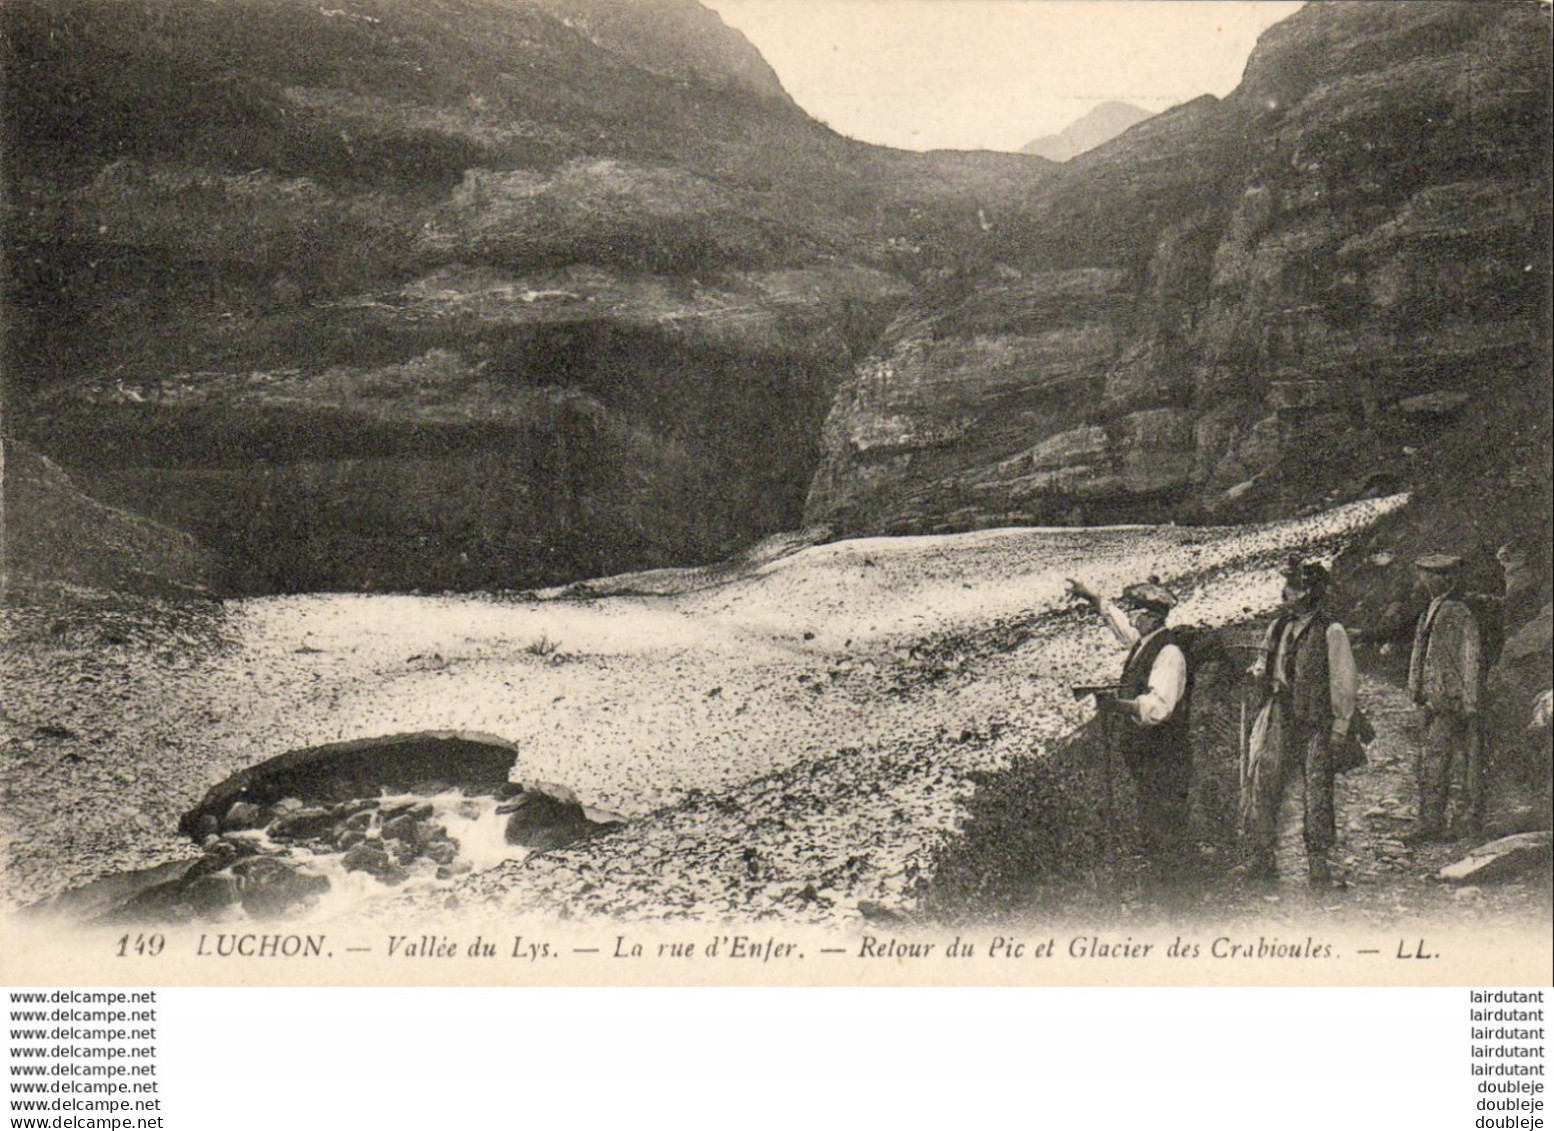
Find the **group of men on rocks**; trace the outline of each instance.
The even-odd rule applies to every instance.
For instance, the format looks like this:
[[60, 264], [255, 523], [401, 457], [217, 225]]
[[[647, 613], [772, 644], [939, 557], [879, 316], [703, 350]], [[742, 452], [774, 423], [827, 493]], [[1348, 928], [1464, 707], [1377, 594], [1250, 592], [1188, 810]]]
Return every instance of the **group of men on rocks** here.
[[[1292, 559], [1285, 569], [1281, 608], [1268, 626], [1249, 672], [1261, 703], [1249, 735], [1243, 722], [1238, 828], [1243, 857], [1232, 873], [1248, 883], [1275, 880], [1279, 809], [1292, 782], [1303, 781], [1303, 835], [1309, 883], [1316, 887], [1344, 886], [1331, 857], [1337, 838], [1334, 793], [1336, 775], [1365, 764], [1363, 748], [1375, 735], [1358, 704], [1358, 671], [1348, 631], [1329, 612], [1334, 579], [1322, 562]], [[1525, 548], [1510, 543], [1496, 554], [1507, 578], [1503, 595], [1464, 594], [1462, 558], [1432, 553], [1414, 562], [1416, 586], [1429, 601], [1414, 625], [1407, 690], [1420, 715], [1422, 740], [1415, 751], [1417, 818], [1406, 840], [1425, 843], [1477, 837], [1483, 832], [1485, 796], [1484, 730], [1479, 719], [1485, 675], [1506, 635], [1540, 614], [1540, 576]], [[1127, 587], [1116, 604], [1082, 581], [1069, 579], [1069, 593], [1089, 603], [1128, 650], [1117, 685], [1094, 691], [1106, 741], [1124, 764], [1136, 788], [1140, 845], [1152, 871], [1165, 880], [1190, 870], [1194, 859], [1189, 802], [1192, 775], [1191, 702], [1195, 673], [1180, 631], [1166, 625], [1177, 596], [1155, 579]], [[1548, 696], [1538, 699], [1531, 728], [1548, 729]], [[1447, 813], [1455, 779], [1461, 781], [1457, 813]]]

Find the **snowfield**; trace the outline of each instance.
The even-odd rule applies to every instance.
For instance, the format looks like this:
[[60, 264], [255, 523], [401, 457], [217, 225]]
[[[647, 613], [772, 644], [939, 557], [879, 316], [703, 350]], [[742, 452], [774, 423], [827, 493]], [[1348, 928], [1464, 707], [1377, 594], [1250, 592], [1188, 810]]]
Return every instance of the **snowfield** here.
[[[709, 584], [701, 571], [657, 574], [661, 595], [585, 598], [317, 595], [237, 601], [191, 627], [115, 635], [107, 648], [89, 638], [109, 621], [9, 634], [5, 821], [9, 902], [25, 902], [113, 870], [156, 863], [191, 853], [174, 833], [178, 815], [233, 771], [297, 747], [400, 732], [447, 729], [493, 733], [518, 745], [515, 781], [562, 783], [591, 805], [629, 818], [621, 831], [474, 874], [452, 888], [453, 905], [476, 912], [620, 920], [678, 918], [828, 922], [857, 915], [860, 900], [906, 908], [936, 844], [955, 830], [971, 774], [1043, 747], [1081, 723], [1092, 708], [1071, 698], [1070, 684], [1115, 679], [1122, 653], [1097, 619], [1065, 598], [1065, 577], [1080, 576], [1108, 594], [1155, 574], [1184, 597], [1173, 621], [1217, 625], [1267, 615], [1279, 596], [1278, 568], [1290, 552], [1331, 557], [1347, 538], [1406, 500], [1394, 496], [1284, 523], [1238, 528], [999, 529], [951, 536], [862, 539], [811, 547]], [[447, 914], [450, 890], [389, 892], [352, 906], [349, 915], [400, 914], [418, 902]]]

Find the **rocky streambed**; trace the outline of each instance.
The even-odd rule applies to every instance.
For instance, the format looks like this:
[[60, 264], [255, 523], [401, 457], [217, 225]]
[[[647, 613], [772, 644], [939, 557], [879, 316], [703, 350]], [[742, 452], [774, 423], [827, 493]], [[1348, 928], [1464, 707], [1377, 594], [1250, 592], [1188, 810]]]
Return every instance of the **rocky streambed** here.
[[[1079, 573], [1107, 592], [1154, 573], [1183, 594], [1177, 620], [1219, 626], [1266, 614], [1278, 596], [1278, 567], [1289, 552], [1330, 553], [1401, 499], [1370, 501], [1294, 522], [1239, 528], [1020, 529], [822, 544], [720, 576], [669, 572], [573, 594], [500, 597], [311, 595], [194, 608], [76, 593], [8, 603], [5, 790], [6, 898], [16, 906], [119, 873], [160, 866], [178, 915], [200, 899], [224, 914], [398, 915], [413, 907], [619, 920], [682, 917], [833, 922], [873, 904], [911, 910], [935, 851], [956, 833], [977, 774], [1049, 746], [1089, 717], [1067, 687], [1114, 676], [1121, 654], [1103, 628], [1064, 597], [1064, 578]], [[228, 777], [293, 752], [425, 732], [485, 734], [512, 745], [504, 781], [432, 791], [435, 781], [356, 782], [345, 796], [289, 790], [205, 810], [206, 825], [179, 823]], [[574, 805], [621, 815], [625, 823], [574, 843], [506, 844], [515, 816]], [[496, 859], [471, 851], [492, 830], [503, 845]]]
[[555, 849], [618, 826], [612, 815], [588, 811], [566, 788], [542, 783], [527, 788], [506, 778], [516, 749], [490, 736], [432, 732], [355, 741], [290, 752], [241, 771], [217, 785], [179, 821], [179, 831], [200, 846], [200, 855], [148, 868], [114, 873], [27, 907], [27, 914], [93, 922], [173, 923], [240, 917], [267, 919], [341, 914], [391, 888], [423, 889], [539, 851]]

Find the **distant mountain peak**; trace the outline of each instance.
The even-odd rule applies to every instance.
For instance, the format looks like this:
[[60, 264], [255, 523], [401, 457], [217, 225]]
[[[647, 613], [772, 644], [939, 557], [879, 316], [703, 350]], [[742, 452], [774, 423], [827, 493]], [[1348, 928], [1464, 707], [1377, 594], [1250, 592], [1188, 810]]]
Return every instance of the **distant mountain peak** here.
[[1131, 127], [1153, 116], [1150, 112], [1127, 103], [1109, 101], [1097, 105], [1059, 133], [1038, 138], [1023, 146], [1020, 152], [1036, 155], [1056, 161], [1065, 161], [1109, 141]]

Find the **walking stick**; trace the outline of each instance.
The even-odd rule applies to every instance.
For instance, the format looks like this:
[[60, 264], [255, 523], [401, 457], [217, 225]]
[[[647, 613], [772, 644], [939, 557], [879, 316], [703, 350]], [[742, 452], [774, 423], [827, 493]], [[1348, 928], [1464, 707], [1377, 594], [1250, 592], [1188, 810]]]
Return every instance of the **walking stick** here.
[[1107, 834], [1111, 842], [1110, 847], [1114, 853], [1120, 843], [1117, 830], [1117, 817], [1115, 808], [1112, 766], [1112, 726], [1103, 718], [1101, 728], [1101, 734], [1103, 746], [1103, 772]]
[[1096, 736], [1100, 746], [1100, 773], [1103, 783], [1103, 829], [1099, 839], [1103, 852], [1107, 855], [1115, 855], [1121, 843], [1117, 830], [1112, 777], [1112, 749], [1114, 733], [1114, 726], [1103, 705], [1098, 699], [1094, 723]]
[[1250, 737], [1247, 724], [1247, 702], [1246, 689], [1238, 689], [1240, 713], [1238, 740], [1238, 794], [1236, 810], [1236, 836], [1238, 841], [1243, 841], [1248, 833], [1252, 809], [1251, 788]]
[[1247, 785], [1249, 750], [1249, 738], [1247, 728], [1247, 707], [1245, 691], [1241, 689], [1238, 694], [1240, 712], [1238, 738], [1238, 755], [1239, 787], [1240, 791], [1244, 795]]

